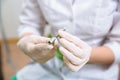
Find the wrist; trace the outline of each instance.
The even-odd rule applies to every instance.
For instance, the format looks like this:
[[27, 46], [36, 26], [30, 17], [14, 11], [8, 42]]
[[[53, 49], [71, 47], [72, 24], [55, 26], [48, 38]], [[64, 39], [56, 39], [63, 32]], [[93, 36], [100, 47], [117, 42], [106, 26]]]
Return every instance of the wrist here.
[[93, 63], [106, 64], [112, 64], [114, 60], [114, 56], [112, 50], [107, 47], [103, 46], [99, 47], [93, 47], [92, 49], [90, 58], [88, 63]]

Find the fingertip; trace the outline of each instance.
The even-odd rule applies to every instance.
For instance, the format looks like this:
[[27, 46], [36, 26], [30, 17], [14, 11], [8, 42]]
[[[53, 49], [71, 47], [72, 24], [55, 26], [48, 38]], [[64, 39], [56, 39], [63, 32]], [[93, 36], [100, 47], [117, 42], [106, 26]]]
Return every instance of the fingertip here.
[[59, 49], [61, 52], [64, 48], [60, 46]]
[[53, 49], [55, 47], [52, 45], [48, 45], [49, 50], [50, 49]]
[[56, 47], [60, 46], [59, 45], [57, 39], [55, 40], [53, 45]]
[[59, 49], [62, 55], [67, 56], [66, 51], [64, 47], [60, 46]]
[[58, 31], [58, 35], [61, 37], [64, 35], [64, 31], [61, 29]]
[[59, 46], [59, 51], [60, 49], [61, 54], [63, 54], [64, 48], [61, 46]]

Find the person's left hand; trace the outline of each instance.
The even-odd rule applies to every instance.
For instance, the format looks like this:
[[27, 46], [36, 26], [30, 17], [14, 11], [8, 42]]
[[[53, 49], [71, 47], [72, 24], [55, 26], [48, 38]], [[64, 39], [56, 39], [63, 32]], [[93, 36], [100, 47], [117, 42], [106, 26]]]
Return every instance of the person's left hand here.
[[63, 60], [65, 64], [71, 71], [76, 72], [81, 68], [89, 61], [92, 49], [89, 45], [75, 36], [72, 35], [64, 31], [60, 30], [59, 29], [58, 34], [60, 37], [59, 41], [60, 39], [60, 44], [61, 44], [60, 48], [59, 48], [63, 56]]

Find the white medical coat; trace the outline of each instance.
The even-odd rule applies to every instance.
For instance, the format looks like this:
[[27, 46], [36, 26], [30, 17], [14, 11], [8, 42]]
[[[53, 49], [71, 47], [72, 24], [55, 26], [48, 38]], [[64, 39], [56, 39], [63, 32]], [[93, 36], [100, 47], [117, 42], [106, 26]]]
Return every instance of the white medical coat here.
[[19, 36], [21, 36], [25, 33], [27, 32], [31, 32], [36, 35], [40, 35], [42, 36], [44, 32], [43, 33], [46, 23], [48, 23], [51, 27], [51, 33], [54, 37], [59, 29], [65, 28], [68, 32], [78, 37], [87, 43], [91, 46], [95, 47], [98, 46], [108, 46], [113, 51], [115, 58], [115, 60], [113, 64], [109, 66], [100, 64], [87, 64], [77, 72], [75, 73], [74, 73], [70, 71], [64, 66], [63, 67], [62, 61], [61, 61], [57, 58], [56, 57], [50, 60], [46, 63], [42, 65], [41, 65], [37, 63], [30, 64], [17, 73], [17, 76], [18, 80], [117, 80], [118, 76], [118, 64], [120, 61], [120, 14], [119, 9], [120, 11], [119, 5], [120, 5], [118, 1], [116, 0], [24, 0], [22, 13], [20, 17], [20, 26], [18, 30]]

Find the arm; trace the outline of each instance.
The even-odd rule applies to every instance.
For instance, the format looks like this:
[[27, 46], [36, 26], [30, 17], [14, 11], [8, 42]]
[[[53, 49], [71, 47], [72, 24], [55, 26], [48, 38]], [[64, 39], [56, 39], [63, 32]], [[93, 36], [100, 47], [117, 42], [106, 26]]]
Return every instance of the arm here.
[[120, 63], [120, 25], [119, 27], [120, 23], [120, 15], [118, 12], [116, 15], [115, 13], [114, 19], [114, 23], [112, 28], [109, 32], [103, 45], [98, 47], [92, 47], [90, 46], [85, 42], [81, 40], [75, 36], [68, 33], [64, 31], [59, 31], [58, 33], [61, 38], [60, 37], [60, 41], [61, 45], [60, 50], [63, 55], [63, 60], [67, 67], [72, 71], [77, 71], [87, 63], [91, 63], [91, 64], [95, 63], [100, 64], [112, 64], [112, 63], [116, 64]]
[[50, 40], [50, 38], [48, 38], [40, 36], [41, 35], [43, 34], [43, 29], [45, 28], [43, 28], [45, 25], [45, 20], [43, 16], [41, 11], [37, 2], [37, 0], [23, 0], [25, 1], [24, 4], [22, 13], [20, 17], [20, 24], [21, 22], [19, 29], [18, 28], [19, 37], [20, 37], [22, 38], [18, 41], [17, 46], [27, 55], [32, 59], [37, 62], [41, 64], [46, 62], [50, 59], [54, 57], [55, 47], [53, 45], [49, 45], [48, 43]]
[[42, 35], [44, 30], [43, 29], [44, 25], [45, 27], [45, 20], [41, 11], [38, 4], [37, 0], [25, 0], [23, 4], [23, 8], [22, 11], [20, 18], [20, 28], [19, 26], [18, 31], [19, 37], [23, 37], [25, 35], [29, 35], [27, 34], [31, 35], [30, 34], [38, 35]]
[[103, 46], [98, 47], [94, 48], [93, 47], [92, 53], [90, 58], [89, 63], [100, 63], [105, 64], [118, 63], [116, 64], [120, 63], [120, 11], [119, 13], [120, 9], [120, 7], [118, 4], [118, 9], [115, 15], [114, 14], [113, 26], [111, 30], [107, 36], [107, 38]]
[[94, 47], [92, 50], [91, 56], [89, 62], [90, 63], [97, 63], [106, 64], [110, 64], [114, 62], [114, 56], [113, 52], [110, 48], [103, 46], [99, 47]]

